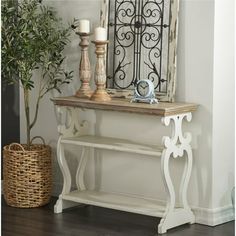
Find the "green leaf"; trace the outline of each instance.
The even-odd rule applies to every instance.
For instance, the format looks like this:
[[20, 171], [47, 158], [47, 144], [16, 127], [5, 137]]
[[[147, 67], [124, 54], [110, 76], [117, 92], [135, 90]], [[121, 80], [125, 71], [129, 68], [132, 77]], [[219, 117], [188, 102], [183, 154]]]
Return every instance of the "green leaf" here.
[[[50, 90], [55, 89], [60, 92], [60, 87], [64, 84], [68, 84], [72, 79], [73, 75], [73, 71], [67, 72], [64, 68], [64, 64], [65, 59], [64, 50], [65, 46], [70, 42], [69, 38], [72, 31], [70, 25], [74, 24], [75, 20], [66, 27], [63, 25], [61, 20], [54, 8], [46, 6], [40, 0], [23, 0], [20, 1], [8, 0], [2, 1], [1, 12], [1, 28], [2, 72], [2, 79], [8, 84], [12, 84], [17, 82], [22, 84], [23, 88], [27, 90], [33, 90], [37, 80], [44, 80], [41, 84], [45, 85], [43, 96]], [[32, 74], [37, 70], [37, 75], [41, 70], [43, 75], [32, 77]], [[38, 94], [37, 90], [34, 94]]]

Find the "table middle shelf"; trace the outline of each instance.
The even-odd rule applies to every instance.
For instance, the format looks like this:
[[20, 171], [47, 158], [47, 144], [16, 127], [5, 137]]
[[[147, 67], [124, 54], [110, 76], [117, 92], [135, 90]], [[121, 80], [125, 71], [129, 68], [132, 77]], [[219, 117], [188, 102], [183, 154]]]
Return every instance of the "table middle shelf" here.
[[91, 147], [101, 149], [126, 152], [140, 154], [152, 156], [161, 156], [163, 151], [164, 147], [156, 145], [144, 144], [142, 144], [128, 140], [109, 137], [105, 137], [89, 135], [82, 135], [80, 136], [74, 137], [70, 137], [62, 138], [61, 141], [62, 144], [69, 144], [87, 147]]

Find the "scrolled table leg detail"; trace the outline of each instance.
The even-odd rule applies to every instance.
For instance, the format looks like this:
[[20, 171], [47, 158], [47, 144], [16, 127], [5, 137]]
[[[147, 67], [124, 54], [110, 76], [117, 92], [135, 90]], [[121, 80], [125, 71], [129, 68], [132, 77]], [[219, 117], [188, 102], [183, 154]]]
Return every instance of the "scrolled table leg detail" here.
[[85, 169], [87, 162], [88, 159], [86, 155], [88, 154], [89, 148], [87, 147], [83, 147], [82, 150], [81, 155], [78, 166], [76, 174], [76, 181], [77, 189], [81, 191], [85, 190], [86, 189], [84, 181], [84, 175]]
[[[159, 234], [165, 233], [169, 229], [185, 223], [195, 223], [195, 218], [188, 204], [187, 199], [187, 190], [191, 174], [192, 166], [192, 149], [190, 144], [191, 142], [191, 133], [182, 133], [182, 128], [183, 120], [185, 119], [189, 122], [191, 121], [192, 115], [191, 113], [178, 114], [180, 115], [169, 116], [162, 118], [162, 122], [165, 126], [169, 126], [172, 121], [172, 137], [166, 137], [168, 136], [163, 137], [163, 143], [165, 147], [162, 154], [161, 165], [161, 171], [166, 191], [168, 196], [167, 200], [167, 204], [165, 213], [159, 224], [158, 229]], [[175, 208], [176, 202], [176, 195], [172, 181], [170, 175], [169, 165], [170, 159], [173, 155], [173, 158], [184, 157], [184, 153], [186, 153], [186, 160], [179, 193], [181, 207]]]
[[[74, 108], [57, 107], [58, 118], [58, 131], [60, 135], [58, 140], [57, 147], [57, 160], [61, 171], [63, 176], [63, 188], [58, 200], [54, 207], [54, 212], [56, 213], [60, 213], [65, 209], [74, 206], [78, 205], [78, 203], [67, 201], [62, 199], [63, 195], [64, 195], [68, 194], [71, 190], [71, 174], [65, 156], [64, 148], [64, 144], [62, 142], [63, 138], [77, 136], [86, 133], [88, 128], [88, 123], [85, 121], [79, 122], [78, 115], [78, 109]], [[62, 119], [62, 114], [64, 114], [64, 119]]]

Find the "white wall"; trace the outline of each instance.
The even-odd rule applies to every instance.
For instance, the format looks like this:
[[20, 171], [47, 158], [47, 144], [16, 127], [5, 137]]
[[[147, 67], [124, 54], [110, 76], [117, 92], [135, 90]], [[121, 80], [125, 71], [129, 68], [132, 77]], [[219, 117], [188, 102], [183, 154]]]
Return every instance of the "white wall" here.
[[213, 207], [223, 206], [230, 203], [230, 193], [234, 185], [234, 166], [235, 151], [234, 147], [235, 141], [234, 137], [235, 113], [235, 99], [234, 95], [235, 81], [235, 67], [234, 69], [235, 64], [234, 53], [235, 34], [234, 4], [234, 0], [215, 0], [215, 29], [214, 36], [215, 34], [214, 49], [214, 60], [213, 109], [213, 144], [212, 146], [213, 154], [212, 158], [213, 162]]
[[[234, 181], [227, 182], [233, 175], [232, 158], [234, 153], [233, 144], [227, 139], [233, 135], [231, 130], [232, 114], [229, 109], [227, 113], [228, 120], [224, 123], [225, 115], [219, 110], [218, 101], [225, 108], [232, 105], [229, 98], [233, 93], [233, 79], [232, 68], [221, 76], [225, 64], [229, 64], [228, 58], [229, 50], [224, 54], [225, 62], [217, 61], [221, 53], [222, 46], [232, 47], [233, 43], [229, 41], [223, 46], [217, 37], [222, 33], [214, 27], [214, 17], [220, 17], [215, 10], [214, 0], [181, 0], [180, 7], [179, 45], [178, 52], [177, 101], [194, 102], [200, 104], [198, 111], [194, 114], [192, 124], [185, 124], [185, 130], [190, 130], [193, 134], [193, 148], [194, 156], [193, 171], [188, 192], [190, 205], [194, 207], [198, 222], [212, 225], [216, 224], [215, 218], [215, 212], [221, 214], [221, 209], [226, 209], [230, 203], [230, 191]], [[94, 161], [91, 157], [86, 173], [86, 184], [91, 188], [95, 185], [103, 190], [121, 192], [128, 192], [164, 200], [166, 196], [160, 175], [159, 160], [139, 157], [134, 158], [131, 154], [104, 152], [99, 166], [102, 170], [102, 174], [94, 183]], [[108, 136], [124, 137], [154, 144], [158, 142], [160, 134], [168, 134], [169, 130], [164, 129], [158, 125], [159, 121], [154, 117], [139, 115], [116, 113], [87, 111], [83, 116], [91, 121], [96, 128], [96, 132]], [[57, 8], [59, 12], [66, 21], [74, 17], [89, 18], [95, 27], [99, 19], [99, 13], [100, 1], [91, 0], [67, 1], [48, 1], [49, 4]], [[39, 120], [32, 135], [43, 135], [55, 151], [57, 138], [56, 121], [52, 102], [48, 102], [49, 97], [44, 99], [41, 107]], [[75, 81], [65, 89], [63, 95], [69, 95], [74, 94], [79, 85], [78, 79], [78, 67], [80, 55], [78, 44], [79, 40], [76, 36], [72, 36], [72, 43], [66, 48], [67, 60], [67, 66], [75, 71]], [[182, 172], [183, 160], [173, 160], [171, 167], [174, 176]], [[56, 188], [62, 183], [61, 175], [55, 160], [54, 177]], [[21, 107], [21, 141], [25, 142], [23, 110]], [[71, 168], [75, 169], [76, 159], [74, 154], [69, 150]], [[91, 65], [95, 62], [94, 49], [91, 45], [90, 52]], [[224, 178], [220, 179], [221, 177], [218, 170], [224, 164]], [[227, 77], [228, 82], [223, 84], [227, 90], [221, 88], [222, 77]], [[178, 186], [180, 178], [174, 178], [175, 186]], [[224, 130], [226, 136], [222, 136], [221, 129], [223, 123]], [[227, 214], [232, 218], [232, 208]], [[221, 218], [217, 223], [222, 223], [225, 219]], [[226, 33], [230, 36], [230, 30], [225, 29]], [[218, 142], [225, 148], [220, 149]], [[214, 36], [215, 38], [215, 46], [219, 49], [214, 49]], [[97, 115], [98, 122], [94, 123]], [[224, 19], [230, 20], [226, 15]], [[222, 163], [222, 159], [228, 161]]]
[[189, 129], [194, 133], [193, 137], [194, 161], [192, 178], [190, 184], [190, 188], [189, 192], [191, 201], [193, 205], [205, 208], [210, 208], [212, 203], [211, 201], [212, 171], [212, 151], [211, 147], [212, 139], [212, 122], [213, 86], [213, 60], [214, 20], [214, 1], [190, 1], [180, 1], [180, 11], [178, 55], [178, 60], [177, 93], [176, 101], [194, 102], [200, 104], [198, 111], [194, 114], [192, 123]]

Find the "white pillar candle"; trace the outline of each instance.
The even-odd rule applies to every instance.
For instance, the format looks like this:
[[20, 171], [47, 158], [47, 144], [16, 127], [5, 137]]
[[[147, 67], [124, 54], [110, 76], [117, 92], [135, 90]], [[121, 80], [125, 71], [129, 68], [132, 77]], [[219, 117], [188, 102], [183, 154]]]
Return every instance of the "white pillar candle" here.
[[107, 30], [105, 28], [101, 27], [97, 27], [96, 29], [95, 27], [94, 37], [95, 41], [106, 41], [107, 39]]
[[79, 33], [89, 33], [90, 31], [90, 24], [89, 20], [84, 20], [86, 19], [82, 20], [79, 20], [79, 24], [78, 29]]

